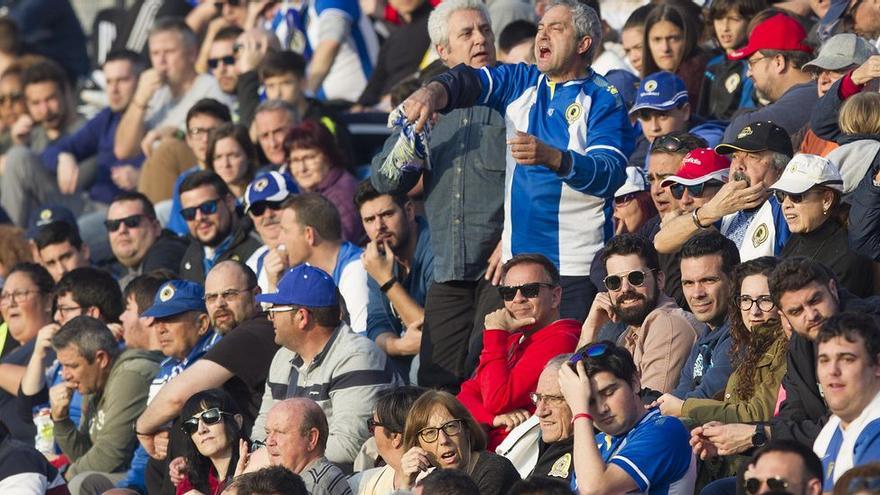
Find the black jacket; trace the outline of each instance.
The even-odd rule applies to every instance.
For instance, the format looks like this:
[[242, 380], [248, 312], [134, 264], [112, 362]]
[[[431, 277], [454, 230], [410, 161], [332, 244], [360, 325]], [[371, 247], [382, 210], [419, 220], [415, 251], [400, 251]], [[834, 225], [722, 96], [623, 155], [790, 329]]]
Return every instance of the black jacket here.
[[179, 261], [183, 256], [186, 251], [188, 243], [186, 239], [179, 236], [167, 229], [163, 229], [160, 236], [147, 252], [141, 263], [141, 273], [146, 273], [158, 269], [167, 269], [177, 273], [180, 265]]
[[[253, 230], [253, 225], [249, 218], [239, 218], [232, 234], [233, 239], [228, 249], [219, 256], [214, 264], [230, 259], [245, 263], [248, 259], [262, 244], [259, 238]], [[182, 279], [193, 281], [204, 285], [206, 274], [203, 263], [205, 256], [202, 244], [190, 236], [187, 248], [180, 263], [179, 274]]]

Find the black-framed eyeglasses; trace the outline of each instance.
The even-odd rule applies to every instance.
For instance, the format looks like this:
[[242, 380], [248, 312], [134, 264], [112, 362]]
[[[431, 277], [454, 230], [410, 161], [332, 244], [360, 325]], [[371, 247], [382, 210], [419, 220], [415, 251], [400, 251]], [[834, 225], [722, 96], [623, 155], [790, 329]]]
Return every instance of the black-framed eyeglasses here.
[[638, 194], [643, 191], [638, 191], [630, 193], [614, 198], [614, 204], [619, 206], [627, 203], [637, 198]]
[[82, 306], [56, 306], [56, 310], [62, 319], [66, 319], [66, 315], [71, 315], [75, 311], [80, 311], [83, 309]]
[[121, 225], [125, 225], [126, 228], [131, 229], [139, 227], [146, 216], [143, 214], [138, 214], [119, 219], [108, 219], [103, 222], [108, 232], [112, 233], [117, 231]]
[[511, 301], [515, 298], [518, 291], [522, 293], [523, 296], [530, 299], [538, 296], [541, 287], [553, 287], [553, 285], [548, 283], [535, 282], [533, 283], [529, 283], [518, 286], [499, 286], [498, 290], [501, 296], [504, 301]]
[[569, 360], [568, 363], [573, 369], [577, 362], [581, 361], [587, 358], [601, 358], [611, 351], [611, 347], [606, 343], [600, 342], [598, 343], [590, 344], [574, 354]]
[[187, 134], [192, 138], [204, 137], [207, 139], [208, 134], [215, 128], [197, 127], [187, 129]]
[[16, 304], [21, 304], [27, 300], [31, 294], [38, 294], [41, 292], [38, 290], [17, 290], [19, 291], [7, 292], [0, 292], [0, 304], [8, 305], [13, 302]]
[[749, 311], [756, 304], [761, 311], [766, 312], [770, 311], [775, 308], [775, 304], [769, 295], [762, 295], [757, 298], [753, 298], [749, 296], [740, 296], [734, 299], [735, 304], [743, 311]]
[[198, 430], [200, 421], [206, 425], [211, 425], [216, 424], [221, 421], [223, 416], [233, 416], [232, 414], [223, 411], [215, 407], [203, 411], [200, 415], [192, 417], [181, 423], [181, 427], [185, 434], [192, 436]]
[[236, 298], [239, 294], [246, 293], [252, 291], [255, 287], [243, 289], [228, 289], [224, 291], [217, 293], [206, 293], [204, 297], [204, 302], [209, 305], [213, 305], [215, 303], [220, 299], [227, 300], [227, 301]]
[[651, 151], [664, 151], [672, 153], [680, 151], [684, 148], [684, 144], [678, 137], [671, 135], [666, 135], [656, 138], [651, 145]]
[[635, 287], [642, 287], [649, 272], [653, 271], [653, 268], [647, 272], [640, 270], [634, 270], [622, 275], [608, 275], [604, 280], [605, 287], [610, 291], [617, 291], [621, 289], [623, 280], [625, 278], [629, 284]]
[[14, 103], [23, 100], [24, 96], [23, 93], [12, 93], [0, 95], [0, 105], [5, 105], [8, 103]]
[[368, 430], [371, 435], [375, 433], [375, 428], [378, 426], [386, 429], [395, 433], [399, 433], [401, 432], [396, 432], [387, 425], [373, 419], [374, 418], [369, 418], [367, 421]]
[[679, 200], [683, 197], [685, 189], [687, 189], [689, 195], [693, 198], [702, 198], [706, 192], [706, 188], [720, 188], [723, 184], [723, 182], [714, 180], [710, 180], [699, 184], [685, 185], [676, 183], [669, 186], [670, 192], [675, 199]]
[[208, 68], [212, 70], [218, 68], [221, 63], [230, 66], [234, 65], [236, 61], [234, 55], [228, 55], [223, 57], [213, 58], [208, 58], [207, 63]]
[[181, 209], [180, 213], [186, 221], [191, 221], [195, 219], [197, 211], [202, 213], [202, 215], [211, 215], [217, 212], [219, 200], [215, 199], [204, 202], [198, 206]]
[[565, 400], [564, 396], [558, 395], [539, 394], [535, 392], [529, 394], [529, 397], [532, 403], [537, 406], [542, 400], [545, 404], [552, 405], [558, 405], [566, 401]]
[[438, 440], [440, 430], [442, 430], [446, 436], [450, 437], [459, 435], [461, 433], [463, 426], [463, 420], [459, 419], [454, 419], [437, 427], [427, 427], [419, 430], [418, 435], [421, 440], [427, 443], [432, 443]]
[[808, 194], [813, 191], [813, 188], [802, 193], [789, 193], [784, 191], [778, 190], [774, 190], [773, 194], [776, 199], [778, 203], [782, 204], [787, 197], [792, 203], [799, 204], [803, 202]]
[[777, 491], [783, 491], [787, 490], [790, 484], [787, 480], [781, 477], [771, 477], [764, 480], [757, 478], [747, 478], [744, 483], [744, 486], [747, 493], [752, 495], [757, 494], [765, 483], [770, 490]]
[[855, 477], [850, 481], [847, 492], [850, 493], [866, 492], [871, 493], [880, 493], [880, 477], [876, 476], [861, 476]]
[[250, 206], [248, 211], [253, 215], [257, 217], [262, 216], [266, 211], [270, 209], [274, 211], [277, 211], [281, 209], [284, 201], [259, 201], [254, 203]]

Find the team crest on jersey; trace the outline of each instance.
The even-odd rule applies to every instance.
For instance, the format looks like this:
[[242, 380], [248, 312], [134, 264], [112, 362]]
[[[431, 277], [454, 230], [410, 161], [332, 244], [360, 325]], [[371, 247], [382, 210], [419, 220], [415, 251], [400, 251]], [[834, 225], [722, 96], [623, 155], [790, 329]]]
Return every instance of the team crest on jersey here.
[[745, 126], [740, 132], [737, 136], [737, 139], [741, 139], [746, 137], [752, 135], [753, 132], [750, 126]]
[[650, 80], [645, 83], [644, 90], [649, 93], [654, 92], [657, 88], [658, 84], [656, 80]]
[[300, 54], [304, 53], [306, 46], [306, 39], [304, 33], [298, 30], [294, 30], [294, 31], [290, 37], [290, 41], [288, 46], [290, 50]]
[[45, 221], [50, 221], [52, 217], [52, 211], [49, 209], [43, 209], [40, 213], [40, 220]]
[[583, 107], [577, 103], [573, 103], [566, 108], [565, 115], [566, 121], [571, 124], [578, 120], [582, 116], [583, 112]]
[[572, 453], [566, 453], [561, 457], [554, 462], [548, 475], [552, 477], [568, 478], [570, 470], [572, 457]]
[[606, 88], [609, 93], [613, 95], [617, 95], [619, 92], [617, 88], [613, 85], [608, 85]]
[[175, 292], [174, 285], [168, 284], [160, 291], [159, 298], [160, 302], [166, 302], [174, 296]]
[[752, 239], [753, 246], [756, 248], [765, 242], [769, 237], [769, 229], [766, 223], [763, 223], [758, 226], [753, 234]]
[[728, 93], [734, 93], [741, 81], [741, 77], [738, 73], [734, 73], [729, 76], [725, 81], [724, 85]]
[[254, 185], [254, 190], [257, 192], [261, 192], [266, 189], [266, 188], [269, 184], [269, 179], [264, 177], [264, 178], [259, 179]]

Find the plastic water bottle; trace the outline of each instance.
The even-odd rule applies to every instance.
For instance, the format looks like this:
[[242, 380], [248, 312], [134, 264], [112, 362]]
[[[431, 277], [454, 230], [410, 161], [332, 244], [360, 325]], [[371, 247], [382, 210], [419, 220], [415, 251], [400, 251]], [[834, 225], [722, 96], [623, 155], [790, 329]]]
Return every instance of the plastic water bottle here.
[[55, 454], [54, 442], [54, 425], [50, 415], [50, 408], [41, 408], [34, 416], [33, 420], [36, 427], [35, 446], [37, 450], [48, 456]]

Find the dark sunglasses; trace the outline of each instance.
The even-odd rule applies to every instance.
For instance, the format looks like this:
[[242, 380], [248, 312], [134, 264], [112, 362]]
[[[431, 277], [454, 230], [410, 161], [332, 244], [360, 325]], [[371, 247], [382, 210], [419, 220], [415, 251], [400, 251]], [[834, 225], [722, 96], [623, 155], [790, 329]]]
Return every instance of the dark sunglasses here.
[[228, 66], [234, 65], [236, 61], [234, 55], [223, 56], [225, 57], [213, 58], [208, 58], [207, 63], [209, 69], [215, 69], [219, 66], [221, 62]]
[[610, 346], [603, 342], [602, 342], [589, 345], [577, 352], [569, 359], [568, 364], [573, 370], [578, 362], [588, 358], [600, 358], [606, 355], [610, 350]]
[[640, 192], [631, 192], [633, 193], [626, 194], [622, 196], [616, 197], [614, 199], [614, 205], [621, 205], [629, 202], [635, 199]]
[[604, 280], [605, 287], [610, 291], [617, 291], [621, 289], [624, 276], [629, 284], [635, 287], [641, 287], [644, 283], [646, 279], [646, 272], [639, 270], [635, 270], [628, 273], [623, 276], [619, 275], [609, 275]]
[[690, 185], [686, 186], [682, 184], [674, 184], [669, 186], [671, 194], [675, 199], [679, 200], [683, 197], [685, 189], [687, 189], [689, 195], [694, 198], [702, 198], [705, 193], [705, 189], [708, 187], [720, 187], [724, 184], [720, 181], [710, 180], [700, 184]]
[[260, 201], [251, 205], [248, 211], [255, 216], [261, 216], [265, 213], [268, 208], [274, 211], [279, 211], [282, 207], [283, 201]]
[[764, 480], [757, 478], [749, 478], [745, 480], [745, 489], [748, 494], [757, 494], [760, 490], [763, 484], [766, 483], [768, 488], [773, 491], [785, 491], [789, 486], [789, 482], [783, 478], [779, 477], [775, 477]]
[[218, 408], [206, 409], [200, 416], [194, 416], [188, 419], [180, 425], [185, 434], [192, 436], [199, 429], [199, 420], [206, 425], [211, 425], [216, 424], [221, 421], [223, 415], [232, 416], [232, 414], [222, 411]]
[[193, 221], [196, 217], [196, 212], [198, 211], [205, 215], [216, 214], [219, 200], [216, 199], [207, 201], [197, 206], [183, 209], [179, 212], [186, 221]]
[[809, 194], [810, 190], [806, 191], [802, 193], [789, 193], [779, 190], [774, 190], [773, 194], [776, 199], [778, 203], [782, 204], [787, 197], [791, 202], [797, 204], [802, 203], [807, 195]]
[[116, 232], [123, 223], [126, 228], [132, 229], [140, 226], [145, 216], [142, 213], [119, 219], [109, 219], [105, 220], [104, 224], [108, 232]]
[[651, 145], [651, 151], [664, 151], [673, 153], [682, 150], [685, 144], [677, 137], [670, 135], [665, 135], [655, 139]]
[[515, 298], [518, 291], [520, 291], [525, 298], [535, 298], [539, 293], [541, 287], [553, 287], [552, 284], [536, 282], [521, 285], [519, 286], [499, 286], [498, 290], [501, 296], [504, 301], [511, 301]]
[[11, 94], [0, 95], [0, 105], [4, 105], [8, 103], [12, 103], [20, 101], [25, 97], [22, 93], [9, 93]]

